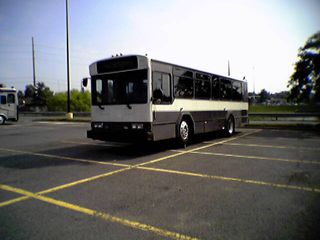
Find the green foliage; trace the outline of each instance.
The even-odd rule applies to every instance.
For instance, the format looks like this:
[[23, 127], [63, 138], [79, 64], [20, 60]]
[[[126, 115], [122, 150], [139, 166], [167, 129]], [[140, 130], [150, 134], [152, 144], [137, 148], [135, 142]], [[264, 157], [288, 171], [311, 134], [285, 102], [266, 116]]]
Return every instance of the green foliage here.
[[71, 107], [70, 105], [71, 111], [84, 112], [89, 112], [90, 110], [90, 95], [89, 91], [86, 91], [82, 93], [80, 91], [76, 90], [72, 90], [71, 93]]
[[[43, 82], [38, 82], [36, 86], [30, 85], [26, 86], [24, 94], [20, 91], [18, 95], [19, 97], [19, 101], [22, 103], [24, 99], [25, 103], [24, 110], [30, 111], [34, 111], [35, 107], [39, 107], [41, 111], [61, 111], [65, 112], [67, 108], [67, 92], [59, 92], [54, 94]], [[70, 110], [73, 112], [90, 112], [90, 91], [80, 92], [79, 90], [73, 89], [70, 93]]]
[[294, 73], [292, 75], [288, 83], [288, 87], [290, 88], [289, 100], [297, 102], [301, 102], [320, 101], [320, 31], [309, 38], [306, 43], [305, 46], [299, 49], [298, 58], [299, 58], [295, 65]]
[[260, 102], [263, 103], [267, 101], [270, 97], [270, 93], [268, 92], [264, 89], [263, 88], [259, 94], [258, 94], [260, 97]]
[[275, 106], [257, 105], [250, 105], [249, 108], [249, 114], [250, 112], [252, 113], [257, 112], [262, 113], [267, 112], [265, 113], [278, 112], [282, 112], [291, 113], [299, 111], [300, 107], [298, 106]]
[[[90, 110], [90, 92], [88, 91], [83, 92], [83, 93], [78, 90], [73, 89], [70, 93], [70, 110], [73, 112], [89, 112]], [[48, 110], [51, 111], [66, 111], [67, 107], [67, 93], [65, 92], [60, 92], [55, 94], [49, 99], [48, 106]]]
[[46, 85], [42, 82], [38, 82], [35, 87], [32, 85], [27, 85], [25, 91], [24, 95], [26, 102], [26, 106], [34, 106], [43, 107], [47, 106], [48, 100], [53, 96], [53, 92], [51, 91], [49, 87], [45, 86]]
[[258, 104], [256, 105], [249, 105], [249, 113], [285, 113], [304, 112], [319, 112], [319, 106], [315, 105], [317, 104], [312, 104], [304, 105], [306, 104], [296, 105], [283, 105], [275, 106]]

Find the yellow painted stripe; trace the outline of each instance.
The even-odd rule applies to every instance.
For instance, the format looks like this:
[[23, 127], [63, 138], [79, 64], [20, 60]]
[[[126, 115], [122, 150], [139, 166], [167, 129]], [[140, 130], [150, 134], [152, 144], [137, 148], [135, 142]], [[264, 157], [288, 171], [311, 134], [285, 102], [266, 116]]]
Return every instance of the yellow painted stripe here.
[[29, 199], [29, 197], [25, 196], [21, 197], [19, 197], [14, 199], [8, 200], [0, 203], [0, 208], [3, 207], [16, 203], [22, 201]]
[[179, 240], [187, 240], [198, 239], [193, 237], [192, 237], [173, 232], [149, 225], [134, 221], [130, 221], [130, 220], [113, 216], [107, 213], [97, 211], [62, 201], [51, 198], [44, 196], [38, 195], [28, 191], [21, 189], [16, 188], [6, 185], [0, 185], [0, 189], [16, 193], [27, 196], [27, 197], [36, 199], [54, 205], [74, 211], [102, 219], [106, 221], [120, 224], [128, 227], [145, 231], [153, 233], [157, 235]]
[[225, 143], [224, 145], [240, 146], [255, 147], [268, 148], [285, 149], [292, 149], [304, 151], [320, 151], [320, 148], [303, 147], [297, 146], [284, 146], [274, 145], [252, 144], [234, 143]]
[[30, 155], [43, 157], [48, 158], [62, 160], [67, 160], [85, 163], [89, 163], [106, 165], [122, 167], [127, 167], [131, 165], [117, 163], [111, 162], [107, 162], [91, 160], [77, 158], [62, 156], [57, 155], [40, 153], [27, 151], [16, 150], [12, 149], [0, 148], [0, 151], [11, 152], [13, 153], [26, 154]]
[[320, 193], [320, 189], [318, 188], [306, 187], [291, 185], [280, 184], [261, 181], [252, 180], [236, 178], [219, 176], [197, 173], [181, 171], [163, 169], [155, 168], [143, 167], [138, 168], [141, 169], [158, 172], [169, 173], [182, 175], [196, 177], [206, 178], [215, 180], [230, 181], [244, 183], [249, 184], [266, 186], [278, 188], [282, 188], [287, 189], [304, 191], [311, 192]]
[[[130, 167], [102, 174], [87, 178], [76, 181], [69, 183], [65, 184], [55, 187], [45, 190], [35, 193], [38, 195], [41, 195], [50, 193], [65, 189], [74, 186], [88, 182], [102, 178], [109, 176], [125, 171], [129, 170], [131, 167], [130, 165]], [[10, 200], [3, 202], [0, 203], [0, 207], [2, 207], [13, 204], [14, 203], [26, 200], [30, 197], [21, 197]]]
[[148, 162], [136, 165], [137, 166], [144, 166], [148, 164], [152, 164], [161, 161], [171, 158], [190, 153], [211, 147], [216, 145], [220, 145], [237, 139], [244, 136], [251, 135], [260, 131], [262, 130], [256, 130], [251, 132], [243, 134], [242, 134], [236, 137], [226, 139], [226, 140], [215, 142], [199, 147], [184, 151], [178, 152], [175, 154], [164, 157], [149, 161]]
[[65, 143], [71, 144], [82, 145], [90, 145], [94, 146], [107, 147], [124, 147], [128, 145], [129, 144], [116, 144], [100, 143], [85, 142], [69, 141], [64, 141], [66, 140], [60, 142]]
[[[320, 165], [320, 161], [299, 160], [296, 160], [281, 158], [266, 157], [256, 156], [245, 155], [229, 154], [220, 153], [208, 152], [201, 152], [195, 151], [190, 153], [194, 154], [209, 155], [215, 156], [230, 157], [240, 158], [251, 159], [259, 160], [276, 161], [287, 162], [292, 163], [307, 164], [311, 164]], [[185, 151], [176, 150], [172, 150], [172, 151], [185, 152]]]
[[[124, 172], [136, 168], [140, 168], [145, 165], [154, 163], [158, 162], [178, 156], [198, 150], [205, 149], [205, 148], [224, 143], [230, 141], [234, 140], [240, 137], [250, 135], [262, 130], [256, 130], [239, 136], [234, 138], [230, 138], [222, 141], [211, 143], [211, 144], [192, 149], [187, 151], [181, 152], [164, 157], [155, 159], [147, 162], [135, 165], [116, 164], [89, 160], [86, 160], [75, 158], [66, 157], [48, 154], [35, 153], [31, 152], [0, 148], [0, 151], [4, 151], [18, 153], [40, 156], [52, 158], [58, 158], [66, 160], [85, 162], [90, 163], [103, 164], [119, 166], [124, 167], [123, 169], [117, 170], [103, 174], [80, 180], [65, 184], [36, 193], [40, 195], [51, 193], [57, 191], [74, 186], [101, 178], [107, 177], [113, 175], [117, 173]], [[0, 207], [9, 205], [18, 202], [28, 199], [28, 197], [24, 197], [22, 198], [18, 198], [7, 201], [0, 203]]]

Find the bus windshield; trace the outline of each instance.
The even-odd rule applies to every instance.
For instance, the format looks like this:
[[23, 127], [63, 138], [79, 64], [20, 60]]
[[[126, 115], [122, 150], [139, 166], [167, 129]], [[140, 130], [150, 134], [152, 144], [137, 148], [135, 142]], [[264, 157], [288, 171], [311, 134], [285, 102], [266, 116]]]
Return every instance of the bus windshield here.
[[118, 73], [106, 74], [97, 76], [92, 79], [92, 104], [95, 105], [128, 104], [138, 104], [147, 103], [147, 87], [148, 83], [147, 76], [147, 70], [145, 69], [143, 70], [138, 70]]

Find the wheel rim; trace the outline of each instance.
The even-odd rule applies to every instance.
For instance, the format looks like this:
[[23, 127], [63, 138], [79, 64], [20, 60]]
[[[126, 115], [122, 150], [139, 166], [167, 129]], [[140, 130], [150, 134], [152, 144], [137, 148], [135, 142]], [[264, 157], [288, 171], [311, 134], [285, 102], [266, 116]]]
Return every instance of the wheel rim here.
[[180, 136], [183, 141], [186, 141], [188, 138], [189, 133], [189, 129], [188, 125], [186, 121], [182, 121], [180, 125]]
[[4, 119], [1, 115], [0, 118], [0, 125], [4, 124]]
[[232, 118], [230, 118], [228, 122], [228, 132], [230, 135], [233, 134], [234, 128], [234, 124]]

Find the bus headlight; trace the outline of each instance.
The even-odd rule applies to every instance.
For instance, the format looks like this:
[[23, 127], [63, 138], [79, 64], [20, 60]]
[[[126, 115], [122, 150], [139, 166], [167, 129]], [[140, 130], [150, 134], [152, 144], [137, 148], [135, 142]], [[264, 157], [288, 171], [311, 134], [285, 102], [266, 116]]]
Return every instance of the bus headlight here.
[[133, 128], [131, 129], [143, 129], [143, 123], [132, 123], [131, 127]]
[[95, 128], [103, 128], [103, 123], [101, 122], [94, 122], [93, 124], [92, 122], [92, 127]]

